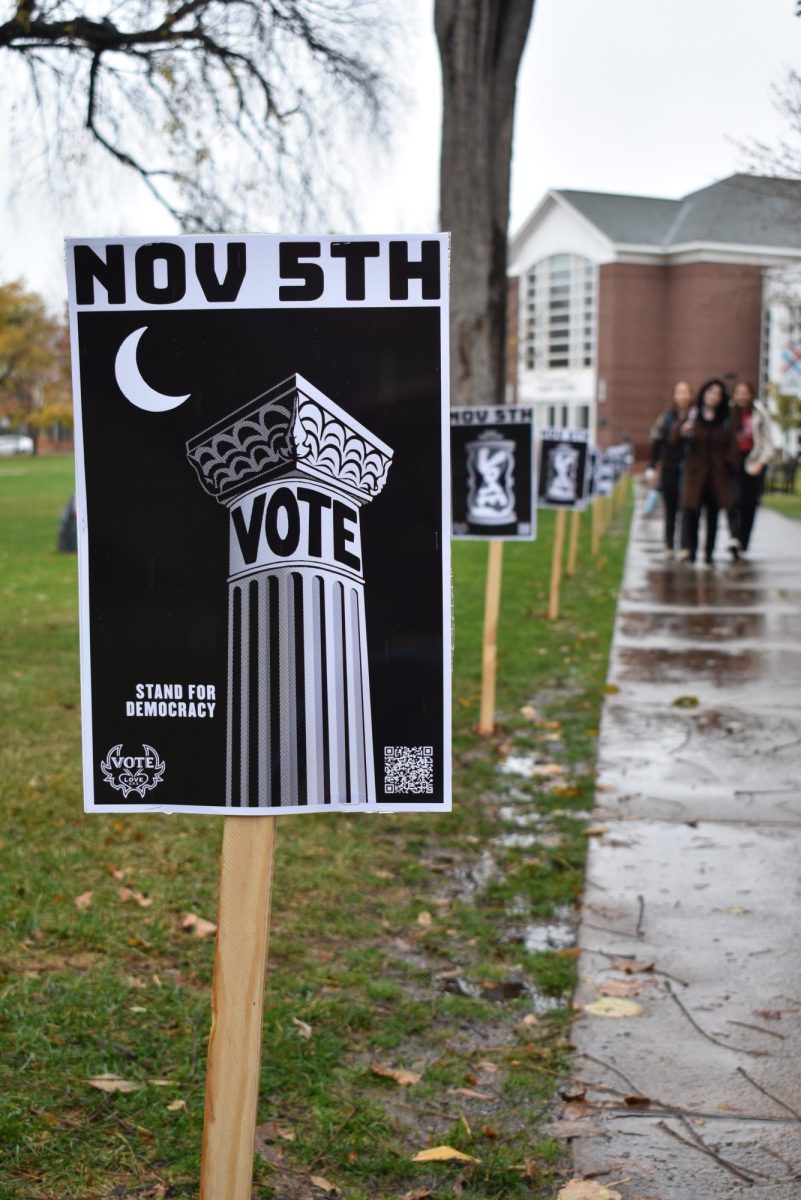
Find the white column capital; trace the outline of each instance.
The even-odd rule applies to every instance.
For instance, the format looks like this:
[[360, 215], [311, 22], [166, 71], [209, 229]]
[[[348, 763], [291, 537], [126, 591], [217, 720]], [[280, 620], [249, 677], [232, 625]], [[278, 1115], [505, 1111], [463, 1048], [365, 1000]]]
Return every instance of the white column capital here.
[[383, 489], [394, 451], [301, 376], [296, 373], [187, 441], [187, 455], [206, 493], [228, 506], [249, 489], [284, 478], [304, 478], [325, 484], [343, 493], [360, 505], [370, 501]]

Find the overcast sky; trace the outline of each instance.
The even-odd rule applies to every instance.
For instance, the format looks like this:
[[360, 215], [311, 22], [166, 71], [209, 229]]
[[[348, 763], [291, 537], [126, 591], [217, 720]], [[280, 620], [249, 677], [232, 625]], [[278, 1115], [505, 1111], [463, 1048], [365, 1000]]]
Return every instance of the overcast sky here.
[[[757, 138], [774, 142], [788, 127], [771, 105], [771, 90], [794, 64], [801, 70], [801, 19], [794, 16], [795, 0], [538, 0], [519, 79], [513, 167], [511, 231], [518, 227], [550, 186], [677, 197], [743, 168], [745, 159], [735, 143]], [[129, 180], [110, 168], [91, 180], [79, 205], [53, 204], [27, 190], [11, 195], [16, 161], [0, 141], [2, 225], [0, 229], [0, 280], [21, 276], [55, 305], [64, 296], [62, 238], [67, 236], [169, 233], [171, 221]], [[411, 103], [393, 141], [393, 149], [365, 170], [363, 194], [355, 198], [362, 231], [421, 232], [438, 228], [439, 65], [432, 25], [432, 0], [409, 0], [407, 25], [416, 75], [404, 81]], [[0, 130], [12, 96], [7, 82], [0, 97]]]

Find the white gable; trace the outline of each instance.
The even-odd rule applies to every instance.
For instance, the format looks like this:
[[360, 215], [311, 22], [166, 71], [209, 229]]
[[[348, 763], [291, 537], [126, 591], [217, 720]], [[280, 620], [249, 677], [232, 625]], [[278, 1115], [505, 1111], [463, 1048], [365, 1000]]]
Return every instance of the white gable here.
[[549, 192], [539, 206], [511, 242], [509, 252], [508, 274], [521, 276], [535, 263], [553, 254], [568, 253], [585, 257], [596, 263], [613, 261], [616, 257], [613, 245], [604, 234], [557, 193]]

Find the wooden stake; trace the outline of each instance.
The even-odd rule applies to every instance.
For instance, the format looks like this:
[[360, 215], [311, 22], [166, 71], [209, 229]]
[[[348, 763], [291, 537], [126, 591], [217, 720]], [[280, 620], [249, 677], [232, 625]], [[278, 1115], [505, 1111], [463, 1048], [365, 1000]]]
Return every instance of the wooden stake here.
[[560, 588], [562, 569], [562, 561], [567, 511], [563, 508], [556, 512], [554, 539], [548, 613], [548, 618], [554, 620], [559, 617], [560, 609]]
[[495, 724], [495, 696], [497, 665], [497, 636], [500, 605], [503, 553], [503, 542], [498, 539], [489, 542], [482, 652], [482, 678], [481, 699], [478, 732], [483, 735], [492, 734]]
[[212, 988], [212, 1020], [208, 1051], [200, 1193], [200, 1200], [250, 1200], [262, 1038], [264, 981], [268, 951], [276, 818], [272, 816], [234, 816], [224, 818], [218, 925]]
[[592, 503], [591, 510], [591, 533], [592, 551], [593, 557], [598, 557], [600, 550], [600, 545], [602, 529], [601, 526], [601, 514], [600, 507], [602, 498], [599, 496], [595, 496]]
[[580, 521], [581, 511], [578, 509], [572, 509], [568, 551], [567, 564], [565, 573], [568, 578], [573, 578], [575, 574], [577, 558], [580, 526]]

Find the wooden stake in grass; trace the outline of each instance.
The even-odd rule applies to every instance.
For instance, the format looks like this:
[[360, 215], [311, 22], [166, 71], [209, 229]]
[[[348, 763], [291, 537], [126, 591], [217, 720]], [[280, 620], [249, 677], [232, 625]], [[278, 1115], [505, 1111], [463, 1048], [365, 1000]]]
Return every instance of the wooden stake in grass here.
[[568, 578], [573, 578], [576, 570], [580, 525], [581, 510], [577, 509], [573, 509], [571, 515], [571, 522], [568, 549], [567, 563], [565, 573]]
[[559, 617], [560, 609], [560, 588], [562, 569], [562, 561], [566, 522], [566, 511], [563, 507], [556, 512], [554, 539], [549, 596], [548, 618], [553, 621]]
[[268, 950], [276, 820], [273, 816], [224, 817], [218, 925], [212, 988], [212, 1020], [208, 1051], [200, 1193], [200, 1200], [250, 1200], [262, 1038], [264, 981]]
[[598, 557], [600, 550], [600, 544], [602, 531], [601, 524], [601, 516], [600, 507], [602, 498], [596, 494], [592, 502], [591, 509], [591, 533], [592, 553], [593, 557]]
[[478, 730], [479, 734], [486, 735], [493, 733], [495, 723], [495, 698], [497, 663], [497, 638], [500, 603], [503, 556], [503, 541], [494, 540], [489, 543], [482, 651], [482, 679], [480, 712]]

